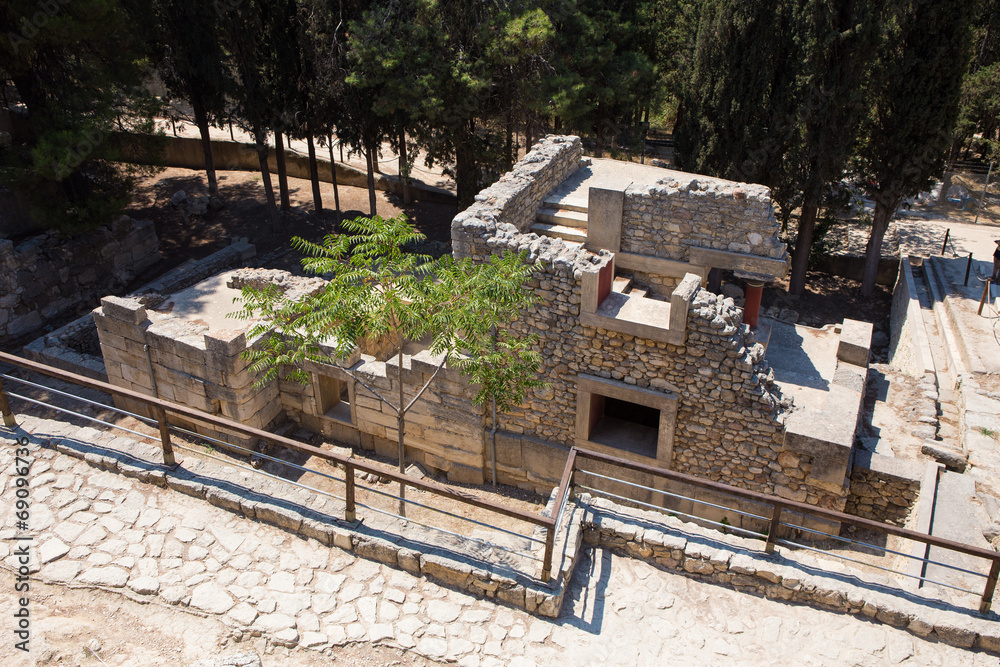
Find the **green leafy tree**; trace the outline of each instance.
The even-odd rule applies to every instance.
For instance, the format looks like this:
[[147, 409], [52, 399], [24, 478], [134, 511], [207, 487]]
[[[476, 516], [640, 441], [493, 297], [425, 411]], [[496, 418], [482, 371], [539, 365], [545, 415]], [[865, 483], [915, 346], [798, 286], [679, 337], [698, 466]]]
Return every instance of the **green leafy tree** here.
[[153, 172], [153, 168], [123, 163], [122, 156], [141, 154], [141, 163], [155, 162], [156, 142], [127, 142], [118, 132], [152, 133], [157, 102], [141, 88], [148, 71], [152, 26], [144, 4], [131, 0], [77, 0], [41, 4], [0, 0], [0, 89], [14, 125], [10, 144], [0, 147], [0, 183], [19, 193], [29, 204], [29, 214], [37, 225], [75, 231], [110, 222], [128, 206], [136, 177]]
[[[261, 289], [246, 287], [242, 290], [243, 309], [236, 316], [260, 319], [249, 335], [264, 336], [261, 348], [247, 353], [254, 370], [262, 373], [261, 382], [274, 381], [282, 369], [289, 369], [289, 377], [305, 382], [309, 379], [301, 364], [307, 360], [337, 366], [397, 415], [399, 472], [405, 471], [405, 416], [447, 362], [456, 361], [461, 371], [482, 384], [477, 401], [495, 400], [499, 410], [522, 401], [526, 390], [538, 384], [534, 376], [541, 363], [531, 338], [519, 338], [506, 325], [513, 321], [520, 309], [532, 304], [532, 293], [522, 287], [530, 272], [519, 255], [505, 256], [477, 266], [469, 260], [437, 262], [426, 256], [404, 252], [403, 246], [424, 239], [402, 215], [386, 220], [376, 216], [343, 222], [346, 235], [329, 235], [319, 244], [296, 238], [292, 244], [308, 256], [302, 262], [306, 270], [330, 280], [316, 295], [289, 301], [275, 285]], [[341, 364], [363, 341], [388, 341], [397, 357], [396, 396], [387, 395]], [[430, 352], [441, 356], [436, 370], [423, 386], [407, 396], [402, 378], [404, 344], [430, 336]]]
[[862, 125], [861, 139], [857, 153], [857, 168], [875, 205], [862, 284], [862, 295], [873, 295], [883, 238], [891, 218], [904, 198], [925, 190], [942, 171], [958, 112], [962, 81], [961, 73], [969, 59], [970, 31], [970, 5], [960, 0], [898, 0], [890, 4], [890, 17], [886, 24], [870, 87], [870, 109]]
[[158, 60], [158, 69], [171, 94], [185, 99], [190, 103], [201, 139], [210, 194], [218, 195], [218, 188], [209, 128], [211, 122], [225, 114], [225, 97], [232, 84], [224, 50], [220, 41], [219, 15], [210, 5], [200, 0], [156, 0], [152, 6], [159, 30], [161, 50]]

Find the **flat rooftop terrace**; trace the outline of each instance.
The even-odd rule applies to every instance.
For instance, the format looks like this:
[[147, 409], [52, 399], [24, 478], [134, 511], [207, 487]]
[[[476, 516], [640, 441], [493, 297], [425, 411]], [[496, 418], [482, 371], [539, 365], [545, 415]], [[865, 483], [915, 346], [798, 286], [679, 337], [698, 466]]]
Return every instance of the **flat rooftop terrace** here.
[[840, 336], [832, 326], [818, 329], [762, 317], [772, 327], [765, 357], [774, 371], [775, 382], [781, 388], [783, 396], [792, 398], [797, 409], [821, 409], [825, 406], [837, 365], [837, 352]]
[[623, 191], [632, 184], [651, 185], [670, 175], [682, 176], [689, 179], [691, 175], [654, 166], [603, 158], [590, 158], [591, 165], [580, 168], [565, 180], [544, 199], [544, 204], [572, 210], [587, 210], [589, 193], [591, 187]]
[[244, 330], [249, 328], [255, 321], [226, 317], [228, 313], [238, 311], [241, 305], [233, 301], [242, 294], [240, 290], [227, 287], [233, 271], [227, 271], [206, 279], [188, 288], [166, 296], [163, 302], [151, 310], [155, 312], [172, 315], [180, 320], [208, 326], [210, 330]]

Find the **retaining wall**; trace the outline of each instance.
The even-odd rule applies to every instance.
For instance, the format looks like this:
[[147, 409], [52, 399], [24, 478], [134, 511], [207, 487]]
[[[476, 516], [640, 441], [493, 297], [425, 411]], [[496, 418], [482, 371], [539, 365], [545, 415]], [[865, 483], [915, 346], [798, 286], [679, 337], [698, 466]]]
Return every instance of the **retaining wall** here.
[[862, 449], [856, 449], [845, 513], [898, 526], [906, 526], [919, 494], [925, 467], [918, 462], [888, 457]]
[[41, 234], [17, 245], [6, 239], [0, 239], [0, 344], [9, 343], [38, 331], [52, 318], [91, 307], [104, 295], [121, 290], [143, 270], [159, 261], [158, 242], [152, 221], [138, 222], [124, 216], [110, 225], [77, 236], [63, 236], [53, 232]]
[[919, 377], [934, 371], [926, 331], [923, 320], [912, 265], [912, 259], [904, 259], [899, 262], [899, 268], [892, 299], [890, 317], [890, 341], [888, 357], [892, 366], [909, 375]]

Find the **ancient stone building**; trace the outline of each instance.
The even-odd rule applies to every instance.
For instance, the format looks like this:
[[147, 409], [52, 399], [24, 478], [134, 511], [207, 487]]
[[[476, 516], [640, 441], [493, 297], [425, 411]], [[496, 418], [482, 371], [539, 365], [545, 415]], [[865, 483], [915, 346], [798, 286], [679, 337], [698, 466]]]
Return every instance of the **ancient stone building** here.
[[[778, 386], [765, 355], [773, 325], [756, 321], [754, 290], [785, 273], [788, 259], [766, 188], [608, 160], [585, 160], [577, 137], [548, 137], [452, 222], [454, 256], [484, 261], [493, 253], [524, 252], [534, 271], [533, 287], [541, 301], [515, 325], [538, 336], [546, 386], [534, 391], [525, 404], [497, 419], [496, 472], [500, 482], [548, 494], [559, 479], [570, 446], [578, 445], [714, 480], [838, 510], [844, 509], [849, 495], [854, 434], [863, 395], [871, 327], [848, 322], [812, 379]], [[228, 304], [242, 283], [265, 280], [295, 291], [317, 289], [316, 280], [246, 270], [230, 272], [166, 300], [106, 299], [96, 318], [111, 382], [265, 427], [290, 419], [339, 443], [396, 456], [396, 416], [339, 368], [308, 363], [309, 384], [280, 381], [262, 389], [240, 358], [251, 323], [204, 316], [205, 303]], [[445, 368], [407, 417], [407, 457], [460, 482], [483, 483], [493, 472], [489, 413], [473, 403], [475, 392], [454, 369]], [[395, 392], [396, 356], [365, 349], [343, 363], [377, 390]], [[439, 361], [415, 344], [402, 359], [405, 390], [411, 393], [429, 379]], [[716, 270], [729, 270], [747, 286], [747, 310], [704, 288]], [[716, 517], [721, 513], [649, 493], [644, 500]], [[788, 392], [800, 391], [809, 404], [794, 405]], [[732, 503], [694, 491], [696, 497]]]

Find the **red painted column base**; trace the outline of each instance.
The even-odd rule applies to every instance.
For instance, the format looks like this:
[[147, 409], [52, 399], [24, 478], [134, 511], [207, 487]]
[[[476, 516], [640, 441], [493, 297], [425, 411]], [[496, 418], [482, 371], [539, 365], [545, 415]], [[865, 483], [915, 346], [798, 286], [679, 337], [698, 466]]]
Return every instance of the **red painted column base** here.
[[744, 311], [742, 322], [753, 328], [757, 326], [762, 295], [763, 282], [749, 282], [748, 280], [746, 289]]

